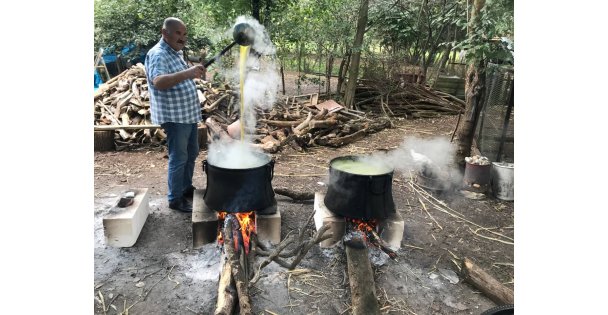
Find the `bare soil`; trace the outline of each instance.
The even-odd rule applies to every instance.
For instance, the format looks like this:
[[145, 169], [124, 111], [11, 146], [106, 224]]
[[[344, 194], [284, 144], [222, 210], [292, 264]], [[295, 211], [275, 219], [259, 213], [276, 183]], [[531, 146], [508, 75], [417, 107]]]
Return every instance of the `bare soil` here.
[[[168, 159], [164, 147], [142, 147], [131, 151], [95, 153], [94, 162], [94, 234], [94, 314], [122, 314], [127, 308], [129, 314], [211, 314], [215, 308], [220, 265], [220, 248], [215, 244], [209, 244], [200, 249], [192, 249], [191, 215], [168, 209], [166, 176]], [[370, 250], [375, 276], [375, 288], [383, 314], [479, 314], [496, 304], [460, 278], [457, 283], [449, 282], [450, 275], [459, 272], [456, 262], [466, 256], [510, 288], [514, 288], [514, 245], [501, 242], [477, 231], [475, 224], [512, 238], [514, 234], [514, 202], [498, 200], [490, 195], [480, 200], [468, 199], [457, 193], [435, 196], [452, 209], [459, 212], [465, 220], [457, 219], [422, 202], [409, 184], [410, 175], [396, 172], [394, 176], [393, 195], [397, 210], [405, 221], [405, 230], [397, 261], [390, 260], [380, 251]], [[261, 271], [264, 276], [251, 291], [254, 314], [350, 314], [350, 294], [344, 247], [339, 245], [328, 250], [314, 246], [298, 266], [299, 273], [290, 272], [273, 262]], [[327, 182], [329, 160], [338, 156], [386, 151], [398, 147], [406, 136], [430, 137], [437, 136], [450, 137], [458, 119], [455, 115], [440, 118], [411, 120], [395, 119], [395, 128], [383, 130], [364, 139], [338, 149], [315, 147], [304, 153], [288, 149], [272, 156], [276, 160], [273, 187], [286, 187], [297, 191], [326, 192], [326, 187], [318, 183]], [[130, 188], [148, 188], [150, 195], [150, 213], [135, 245], [129, 248], [116, 248], [105, 245], [102, 219], [116, 203], [121, 193]], [[313, 207], [312, 202], [294, 202], [285, 196], [275, 195], [282, 215], [281, 237], [307, 227], [311, 236], [315, 226], [303, 226]], [[208, 152], [201, 150], [197, 162], [194, 178], [196, 188], [205, 188], [206, 179], [201, 165]], [[288, 94], [294, 95], [295, 88], [291, 85]], [[317, 92], [314, 85], [309, 92]]]

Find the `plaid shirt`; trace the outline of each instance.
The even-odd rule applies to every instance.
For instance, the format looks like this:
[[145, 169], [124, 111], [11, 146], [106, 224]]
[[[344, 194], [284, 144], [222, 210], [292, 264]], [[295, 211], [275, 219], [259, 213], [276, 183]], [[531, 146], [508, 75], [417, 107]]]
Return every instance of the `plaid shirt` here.
[[183, 123], [198, 123], [201, 119], [201, 111], [200, 104], [195, 83], [192, 79], [185, 80], [170, 88], [162, 90], [156, 89], [152, 83], [155, 78], [160, 75], [169, 74], [189, 69], [181, 54], [173, 49], [162, 39], [152, 48], [148, 52], [145, 59], [145, 67], [150, 95], [151, 111], [152, 123], [159, 125], [166, 122]]

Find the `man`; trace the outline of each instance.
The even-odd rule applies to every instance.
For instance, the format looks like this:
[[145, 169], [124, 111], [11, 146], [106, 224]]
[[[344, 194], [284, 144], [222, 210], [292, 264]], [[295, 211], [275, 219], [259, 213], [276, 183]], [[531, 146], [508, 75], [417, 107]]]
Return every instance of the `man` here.
[[162, 28], [162, 39], [146, 54], [145, 66], [150, 96], [152, 123], [160, 125], [166, 131], [169, 157], [168, 170], [168, 199], [170, 208], [176, 210], [184, 212], [192, 212], [192, 195], [195, 188], [192, 184], [195, 162], [199, 152], [197, 132], [197, 124], [201, 119], [201, 110], [194, 78], [201, 78], [206, 72], [205, 67], [198, 65], [189, 67], [183, 58], [182, 50], [185, 46], [187, 39], [187, 32], [185, 24], [177, 18], [171, 17], [164, 20]]

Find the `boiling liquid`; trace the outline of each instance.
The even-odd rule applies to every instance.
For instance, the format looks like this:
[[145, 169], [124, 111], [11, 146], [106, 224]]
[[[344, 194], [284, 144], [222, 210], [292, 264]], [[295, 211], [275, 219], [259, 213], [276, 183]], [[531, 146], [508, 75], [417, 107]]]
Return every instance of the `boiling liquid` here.
[[353, 174], [362, 175], [376, 175], [385, 174], [391, 172], [392, 170], [389, 166], [383, 165], [379, 163], [375, 163], [365, 162], [358, 160], [343, 159], [332, 162], [331, 167], [337, 170]]
[[240, 138], [243, 142], [245, 133], [244, 130], [245, 123], [244, 118], [244, 84], [246, 72], [246, 63], [248, 54], [249, 46], [240, 46], [240, 60], [239, 64], [240, 72], [240, 113], [239, 117], [240, 121]]

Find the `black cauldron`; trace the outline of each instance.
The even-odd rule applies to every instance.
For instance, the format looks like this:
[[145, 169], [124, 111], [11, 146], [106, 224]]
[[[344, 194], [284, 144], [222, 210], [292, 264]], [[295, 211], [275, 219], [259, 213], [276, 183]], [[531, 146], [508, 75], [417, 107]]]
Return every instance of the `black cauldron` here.
[[260, 214], [272, 214], [276, 213], [277, 205], [273, 189], [271, 183], [273, 176], [275, 161], [269, 157], [265, 155], [268, 161], [266, 164], [257, 167], [241, 169], [233, 168], [225, 168], [212, 165], [206, 160], [203, 161], [203, 170], [206, 174], [207, 181], [205, 193], [203, 199], [208, 208], [217, 211], [225, 211], [230, 213], [241, 212], [255, 211]]
[[392, 195], [392, 184], [393, 170], [383, 173], [372, 175], [364, 175], [352, 173], [336, 169], [334, 165], [337, 161], [346, 160], [357, 160], [361, 161], [359, 156], [343, 156], [331, 160], [329, 171], [330, 173], [328, 190], [324, 200], [325, 204], [330, 211], [345, 217], [363, 219], [361, 220], [380, 219], [385, 219], [391, 216], [395, 213], [395, 206]]

